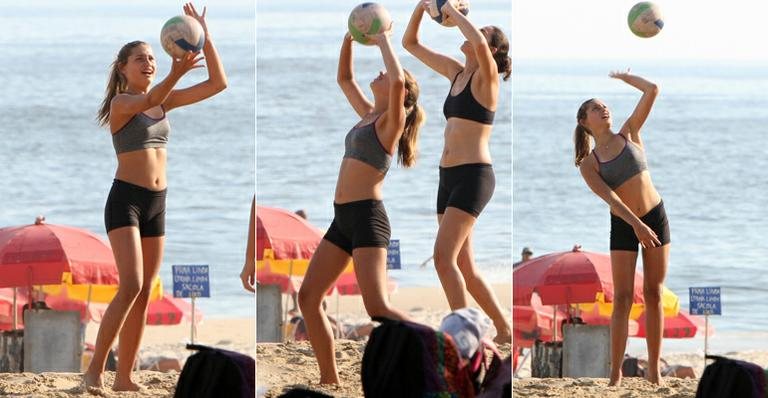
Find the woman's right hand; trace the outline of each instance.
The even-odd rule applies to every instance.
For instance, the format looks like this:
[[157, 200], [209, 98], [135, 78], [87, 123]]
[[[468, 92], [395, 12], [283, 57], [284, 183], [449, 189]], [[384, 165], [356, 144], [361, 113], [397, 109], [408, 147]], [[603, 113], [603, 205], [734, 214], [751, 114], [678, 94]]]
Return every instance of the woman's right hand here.
[[189, 71], [196, 68], [201, 68], [205, 66], [203, 65], [197, 64], [205, 58], [200, 56], [200, 52], [193, 52], [189, 51], [180, 58], [172, 58], [172, 62], [170, 74], [180, 77], [187, 73]]
[[633, 227], [634, 232], [644, 249], [645, 248], [660, 247], [661, 243], [656, 234], [653, 230], [644, 223], [640, 222], [639, 224]]

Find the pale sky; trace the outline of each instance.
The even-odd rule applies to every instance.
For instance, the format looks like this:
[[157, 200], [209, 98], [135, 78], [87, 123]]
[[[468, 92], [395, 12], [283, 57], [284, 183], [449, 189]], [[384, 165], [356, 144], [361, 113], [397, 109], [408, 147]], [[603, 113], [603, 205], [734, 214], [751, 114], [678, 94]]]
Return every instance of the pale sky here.
[[662, 31], [654, 37], [645, 39], [634, 36], [627, 26], [627, 13], [638, 0], [513, 0], [513, 54], [516, 59], [594, 59], [633, 58], [745, 60], [768, 60], [768, 47], [765, 42], [767, 36], [765, 19], [768, 14], [768, 2], [761, 0], [732, 0], [728, 2], [693, 0], [661, 0], [653, 2], [661, 8], [665, 25]]

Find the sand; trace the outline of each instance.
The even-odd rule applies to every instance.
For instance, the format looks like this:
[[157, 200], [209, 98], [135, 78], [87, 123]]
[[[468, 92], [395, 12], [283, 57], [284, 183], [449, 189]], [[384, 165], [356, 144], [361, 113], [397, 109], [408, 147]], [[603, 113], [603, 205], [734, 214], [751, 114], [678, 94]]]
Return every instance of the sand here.
[[[95, 396], [83, 390], [81, 373], [0, 373], [0, 396], [19, 397], [53, 397], [62, 398]], [[255, 357], [255, 319], [222, 319], [208, 318], [198, 325], [196, 343], [239, 352]], [[158, 356], [177, 358], [183, 362], [193, 352], [186, 350], [185, 346], [189, 339], [190, 327], [188, 321], [176, 326], [146, 326], [140, 353], [141, 357]], [[133, 374], [133, 380], [143, 387], [140, 392], [114, 392], [110, 387], [114, 379], [114, 372], [104, 372], [104, 388], [99, 391], [99, 396], [108, 397], [173, 397], [179, 373], [174, 371], [166, 373], [144, 370]], [[91, 323], [86, 332], [86, 342], [94, 342], [99, 324]]]
[[[690, 398], [695, 397], [699, 379], [682, 379], [670, 377], [664, 377], [665, 386], [661, 387], [653, 385], [641, 378], [624, 378], [620, 387], [607, 387], [608, 378], [550, 379], [530, 378], [530, 356], [523, 364], [518, 374], [522, 378], [516, 378], [513, 383], [513, 392], [515, 397], [557, 397], [580, 398], [643, 398], [647, 397]], [[693, 367], [696, 376], [701, 377], [704, 369], [703, 352], [671, 352], [662, 356], [671, 365], [675, 364]], [[763, 367], [768, 367], [768, 351], [756, 351], [724, 352], [714, 352], [714, 354], [747, 361], [758, 364]], [[664, 344], [674, 346], [674, 342], [668, 339]]]
[[[257, 396], [276, 397], [283, 392], [294, 387], [306, 388], [326, 393], [335, 397], [363, 397], [360, 373], [360, 369], [365, 343], [357, 341], [339, 340], [336, 346], [336, 355], [341, 385], [337, 386], [321, 386], [317, 384], [319, 373], [314, 355], [309, 342], [263, 343], [257, 344], [256, 352], [257, 364]], [[445, 296], [440, 288], [402, 288], [390, 297], [394, 306], [405, 310], [417, 321], [438, 328], [443, 317], [450, 312]], [[360, 296], [339, 297], [338, 318], [345, 322], [360, 322], [368, 320]], [[509, 285], [493, 286], [500, 303], [511, 303], [511, 289]], [[336, 296], [331, 296], [328, 301], [330, 315], [336, 316]], [[509, 355], [511, 346], [507, 344], [500, 347], [503, 356]], [[507, 315], [511, 319], [511, 307], [506, 304]]]

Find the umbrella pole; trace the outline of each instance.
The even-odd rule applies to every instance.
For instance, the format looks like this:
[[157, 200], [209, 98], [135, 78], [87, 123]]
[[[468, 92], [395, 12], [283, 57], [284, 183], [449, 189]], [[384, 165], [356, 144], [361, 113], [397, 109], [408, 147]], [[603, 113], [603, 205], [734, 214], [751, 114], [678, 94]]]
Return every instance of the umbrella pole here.
[[553, 306], [553, 321], [554, 325], [553, 342], [556, 342], [558, 334], [557, 314], [557, 306]]
[[16, 330], [17, 329], [18, 321], [17, 300], [17, 287], [13, 287], [13, 296], [12, 317], [12, 330]]
[[[292, 300], [292, 295], [297, 292], [292, 292], [287, 296], [290, 296], [286, 300], [283, 309], [283, 323], [282, 321], [283, 329], [288, 323], [288, 301]], [[289, 290], [294, 290], [294, 287], [292, 279], [293, 269], [293, 259], [290, 259], [289, 264], [289, 268], [288, 285], [292, 288]]]
[[705, 314], [705, 326], [704, 347], [704, 367], [706, 368], [707, 364], [706, 355], [707, 357], [708, 349], [708, 316], [709, 315]]
[[191, 335], [191, 344], [195, 344], [195, 295], [193, 294], [191, 298], [191, 305], [192, 309], [191, 324], [190, 337]]

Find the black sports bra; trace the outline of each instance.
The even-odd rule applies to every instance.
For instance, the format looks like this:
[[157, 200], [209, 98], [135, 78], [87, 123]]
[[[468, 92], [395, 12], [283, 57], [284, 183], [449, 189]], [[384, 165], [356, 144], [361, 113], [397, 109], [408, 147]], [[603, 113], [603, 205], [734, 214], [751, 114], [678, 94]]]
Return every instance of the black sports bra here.
[[[443, 111], [446, 119], [454, 117], [471, 120], [483, 124], [492, 125], [494, 120], [495, 112], [489, 110], [479, 103], [473, 96], [471, 92], [471, 82], [475, 72], [473, 72], [463, 91], [452, 97], [450, 89], [444, 104]], [[459, 74], [457, 73], [452, 82], [451, 86], [451, 90]]]

